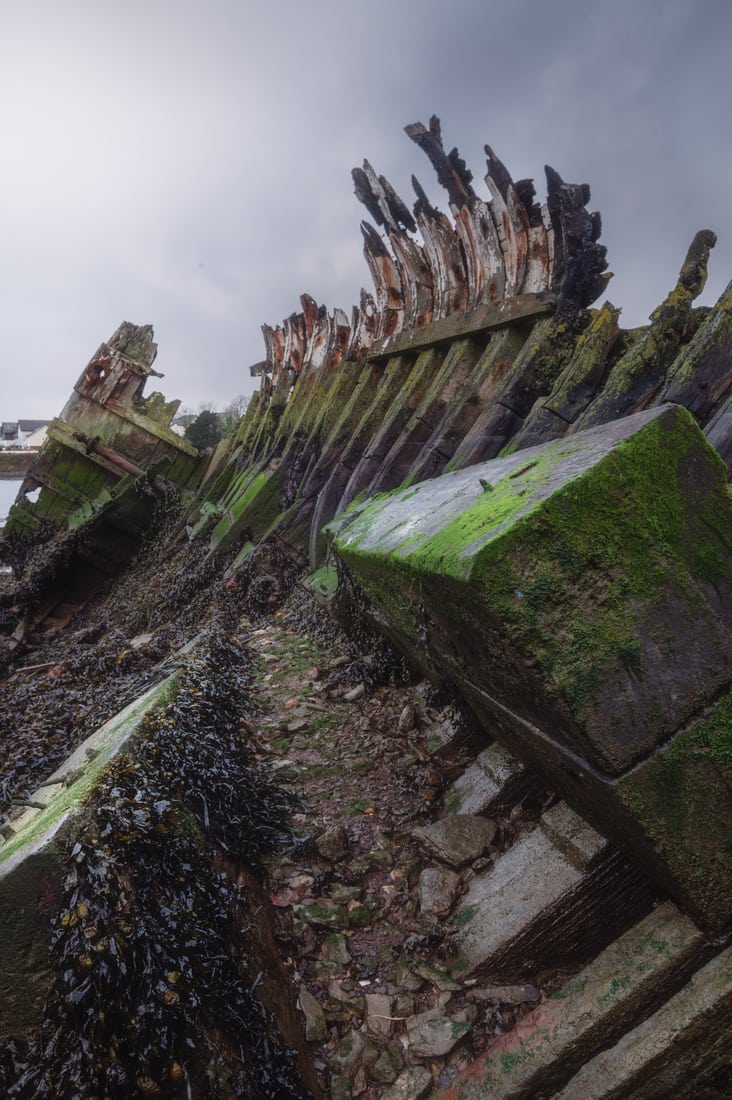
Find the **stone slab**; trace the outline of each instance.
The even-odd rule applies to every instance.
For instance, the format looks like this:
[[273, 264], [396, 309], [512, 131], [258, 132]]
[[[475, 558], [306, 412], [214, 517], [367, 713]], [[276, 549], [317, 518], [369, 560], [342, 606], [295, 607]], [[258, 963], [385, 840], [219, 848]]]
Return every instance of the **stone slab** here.
[[528, 784], [526, 778], [526, 770], [521, 762], [500, 744], [494, 743], [480, 753], [474, 762], [448, 788], [445, 795], [445, 807], [449, 813], [472, 814], [488, 814], [509, 808], [522, 797]]
[[708, 1077], [717, 1069], [728, 1066], [732, 1047], [732, 948], [728, 948], [692, 976], [691, 981], [655, 1013], [585, 1065], [559, 1094], [555, 1100], [621, 1100], [632, 1096], [634, 1100], [664, 1100], [690, 1088], [695, 1081]]
[[413, 835], [419, 844], [432, 855], [453, 867], [459, 867], [477, 859], [494, 838], [496, 831], [496, 824], [492, 820], [475, 815], [463, 814], [454, 814], [414, 829]]
[[503, 968], [515, 942], [526, 937], [527, 931], [539, 921], [550, 925], [558, 907], [575, 897], [577, 906], [582, 906], [584, 898], [580, 889], [592, 859], [607, 850], [607, 842], [562, 802], [544, 815], [540, 826], [520, 839], [487, 871], [474, 876], [452, 921], [453, 941], [457, 956], [453, 964], [453, 972], [462, 978], [498, 967]]
[[613, 1042], [646, 1012], [681, 984], [700, 957], [705, 941], [699, 929], [670, 902], [662, 905], [612, 944], [564, 988], [524, 1017], [511, 1031], [493, 1042], [486, 1052], [457, 1077], [450, 1087], [434, 1092], [434, 1100], [478, 1100], [489, 1095], [492, 1100], [520, 1100], [560, 1087], [602, 1046]]

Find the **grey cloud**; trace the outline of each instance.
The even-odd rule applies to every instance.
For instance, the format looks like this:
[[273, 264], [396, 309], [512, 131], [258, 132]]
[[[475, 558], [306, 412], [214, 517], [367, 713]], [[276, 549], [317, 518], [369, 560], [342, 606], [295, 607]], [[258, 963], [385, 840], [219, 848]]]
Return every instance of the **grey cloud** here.
[[5, 151], [0, 209], [0, 338], [4, 417], [39, 416], [58, 411], [84, 362], [121, 319], [155, 324], [166, 393], [194, 406], [208, 399], [220, 405], [250, 386], [248, 364], [262, 357], [261, 323], [277, 323], [296, 308], [301, 291], [347, 310], [369, 283], [358, 226], [364, 212], [353, 197], [349, 170], [366, 156], [411, 202], [410, 175], [416, 173], [438, 206], [447, 207], [427, 160], [401, 131], [404, 124], [440, 113], [446, 143], [457, 145], [482, 187], [484, 141], [490, 142], [515, 176], [534, 176], [541, 195], [545, 161], [570, 180], [590, 182], [615, 278], [608, 291], [629, 324], [640, 324], [669, 289], [694, 230], [708, 225], [718, 233], [705, 300], [714, 299], [732, 274], [727, 192], [731, 166], [727, 116], [731, 81], [727, 56], [732, 10], [721, 0], [612, 3], [461, 0], [449, 5], [431, 0], [298, 2], [132, 0], [117, 6], [82, 0], [64, 6], [48, 1], [10, 7], [0, 19], [0, 115]]

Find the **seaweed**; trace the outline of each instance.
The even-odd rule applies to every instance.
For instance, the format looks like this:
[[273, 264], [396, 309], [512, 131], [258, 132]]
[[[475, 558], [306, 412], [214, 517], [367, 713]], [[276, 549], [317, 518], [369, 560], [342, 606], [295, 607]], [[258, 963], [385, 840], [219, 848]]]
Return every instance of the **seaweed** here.
[[89, 822], [68, 853], [68, 874], [50, 948], [57, 972], [39, 1041], [25, 1045], [11, 1040], [0, 1047], [0, 1092], [18, 1100], [87, 1097], [169, 1096], [295, 1098], [307, 1095], [263, 1008], [254, 995], [256, 962], [248, 948], [247, 927], [252, 918], [237, 875], [238, 866], [254, 867], [284, 828], [289, 801], [251, 760], [241, 736], [241, 715], [248, 707], [251, 658], [243, 646], [227, 637], [222, 627], [227, 612], [215, 608], [211, 625], [203, 632], [187, 662], [182, 685], [175, 699], [146, 719], [133, 755], [120, 757], [95, 790], [87, 809]]

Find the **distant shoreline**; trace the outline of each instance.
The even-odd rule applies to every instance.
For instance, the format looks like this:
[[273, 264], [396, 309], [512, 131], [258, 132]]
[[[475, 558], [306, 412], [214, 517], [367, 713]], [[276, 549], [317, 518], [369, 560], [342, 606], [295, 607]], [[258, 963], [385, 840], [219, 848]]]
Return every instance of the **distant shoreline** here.
[[9, 450], [0, 450], [0, 480], [22, 480], [32, 465], [38, 453], [37, 451]]

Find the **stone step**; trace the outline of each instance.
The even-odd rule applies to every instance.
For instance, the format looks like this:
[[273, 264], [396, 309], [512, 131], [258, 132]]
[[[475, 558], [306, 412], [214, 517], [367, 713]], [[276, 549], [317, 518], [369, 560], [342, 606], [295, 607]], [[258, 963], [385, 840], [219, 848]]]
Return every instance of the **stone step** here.
[[[525, 1100], [560, 1087], [602, 1047], [614, 1042], [680, 986], [700, 959], [706, 940], [694, 923], [667, 901], [609, 946], [573, 980], [522, 1019], [510, 1032], [500, 1037], [447, 1088], [434, 1092], [434, 1100]], [[572, 1100], [588, 1100], [592, 1093], [572, 1092]], [[634, 1092], [620, 1094], [638, 1100]]]
[[496, 742], [482, 751], [464, 773], [455, 780], [446, 791], [444, 802], [445, 808], [449, 814], [481, 814], [489, 816], [508, 811], [525, 797], [538, 789], [539, 781], [515, 756]]
[[511, 980], [530, 975], [538, 969], [584, 958], [609, 941], [650, 908], [654, 896], [642, 874], [565, 803], [559, 803], [544, 814], [538, 827], [518, 840], [488, 871], [475, 875], [453, 921], [452, 943], [456, 953], [451, 970], [460, 980], [471, 976]]
[[718, 1070], [729, 1067], [732, 1059], [732, 946], [718, 955], [693, 975], [690, 981], [654, 1014], [586, 1064], [560, 1093], [556, 1100], [624, 1100], [627, 1096], [637, 1100], [664, 1100], [681, 1095], [695, 1096], [705, 1082]]

